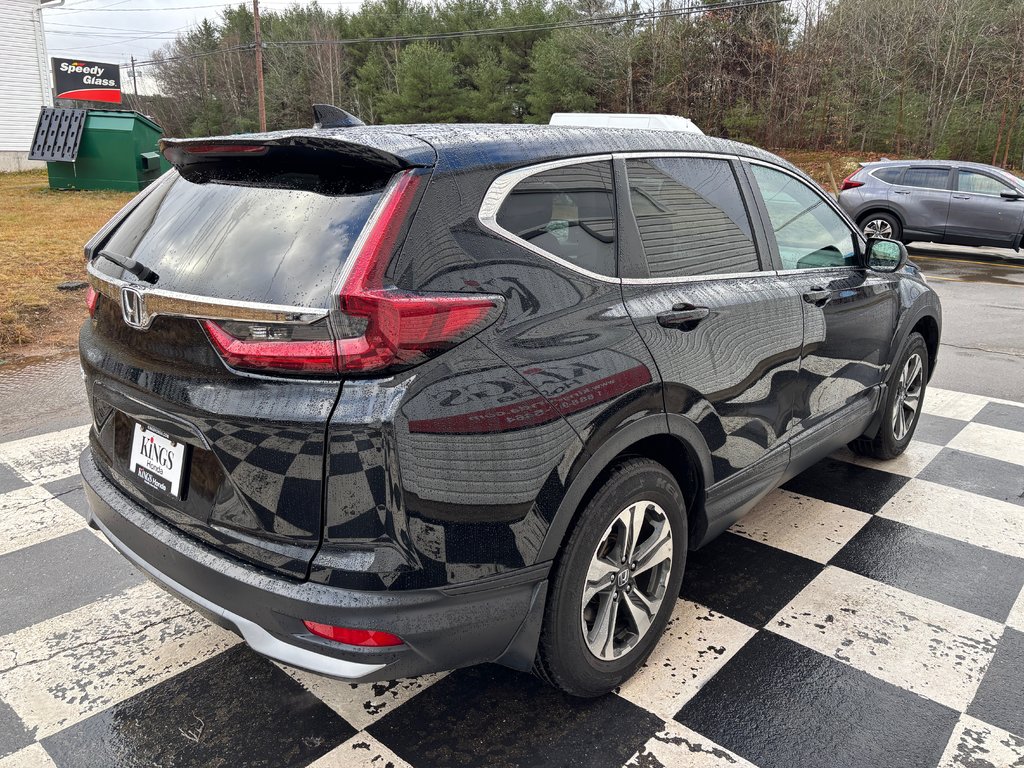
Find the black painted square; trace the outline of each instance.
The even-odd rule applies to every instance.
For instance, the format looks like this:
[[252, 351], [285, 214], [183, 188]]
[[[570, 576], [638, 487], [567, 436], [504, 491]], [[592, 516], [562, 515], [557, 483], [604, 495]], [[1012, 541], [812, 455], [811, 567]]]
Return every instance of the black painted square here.
[[1024, 506], [1024, 470], [1020, 465], [945, 447], [919, 474], [919, 478], [996, 499]]
[[908, 482], [908, 478], [879, 470], [859, 466], [848, 462], [827, 458], [784, 484], [784, 489], [874, 515]]
[[727, 532], [700, 549], [688, 554], [681, 595], [749, 626], [761, 628], [820, 572], [825, 566], [794, 554]]
[[368, 728], [369, 733], [411, 765], [444, 768], [451, 766], [487, 766], [491, 768], [576, 766], [618, 768], [634, 754], [638, 748], [664, 726], [661, 719], [618, 696], [610, 695], [594, 699], [575, 699], [553, 689], [532, 676], [493, 665], [457, 670]]
[[1024, 735], [1024, 632], [1007, 628], [975, 697], [967, 712], [977, 718], [1019, 736]]
[[120, 554], [102, 542], [88, 530], [84, 529], [0, 556], [0, 635], [15, 631], [88, 604], [103, 596], [116, 593], [145, 580]]
[[1005, 621], [1024, 584], [1024, 560], [966, 543], [881, 517], [874, 517], [862, 528], [832, 560], [830, 564], [1001, 623]]
[[0, 462], [0, 493], [4, 493], [26, 487], [30, 484], [14, 472], [14, 470], [4, 463]]
[[948, 444], [969, 422], [922, 412], [919, 418], [914, 434], [913, 440], [943, 446]]
[[27, 730], [19, 717], [10, 706], [0, 699], [0, 759], [30, 745], [35, 741], [33, 731]]
[[1000, 403], [989, 403], [976, 415], [973, 421], [984, 424], [1019, 431], [1024, 431], [1024, 407]]
[[241, 644], [42, 741], [44, 747], [58, 766], [116, 766], [127, 768], [147, 766], [265, 766], [270, 767], [305, 766], [350, 738], [357, 730], [273, 664]]
[[742, 648], [676, 715], [676, 720], [762, 768], [863, 768], [871, 766], [918, 768], [937, 765], [959, 713], [779, 636], [762, 630]]

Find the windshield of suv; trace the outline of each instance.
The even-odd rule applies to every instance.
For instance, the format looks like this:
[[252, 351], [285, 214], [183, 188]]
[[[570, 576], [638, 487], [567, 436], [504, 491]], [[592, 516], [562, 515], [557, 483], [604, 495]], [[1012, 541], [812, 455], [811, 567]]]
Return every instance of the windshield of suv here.
[[[164, 180], [132, 211], [103, 246], [106, 251], [138, 261], [160, 276], [156, 288], [211, 297], [286, 305], [328, 307], [336, 276], [379, 198], [380, 192], [332, 196], [304, 190], [217, 183], [192, 183], [171, 170], [171, 177]], [[97, 261], [94, 267], [115, 277], [122, 277], [122, 269], [109, 261]]]

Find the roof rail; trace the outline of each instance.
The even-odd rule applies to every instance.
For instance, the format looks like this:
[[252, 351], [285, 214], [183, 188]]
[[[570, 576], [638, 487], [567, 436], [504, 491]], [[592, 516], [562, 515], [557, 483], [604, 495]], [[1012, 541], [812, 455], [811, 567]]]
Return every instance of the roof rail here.
[[365, 125], [359, 118], [346, 111], [332, 105], [324, 104], [314, 104], [312, 108], [314, 119], [314, 128], [318, 129], [325, 128], [335, 128], [359, 126]]

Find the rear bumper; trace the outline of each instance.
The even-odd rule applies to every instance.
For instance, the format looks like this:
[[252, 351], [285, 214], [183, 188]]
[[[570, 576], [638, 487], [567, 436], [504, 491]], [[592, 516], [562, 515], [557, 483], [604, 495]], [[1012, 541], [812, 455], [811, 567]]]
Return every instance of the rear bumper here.
[[[286, 664], [325, 675], [353, 681], [388, 680], [492, 661], [523, 669], [531, 664], [544, 603], [549, 564], [542, 564], [497, 577], [448, 588], [385, 592], [358, 591], [287, 579], [257, 569], [209, 547], [164, 523], [120, 491], [99, 469], [88, 447], [79, 460], [90, 509], [90, 523], [100, 530], [122, 554], [160, 586], [190, 604], [213, 621], [239, 634], [255, 651]], [[402, 637], [404, 645], [387, 648], [361, 648], [339, 644], [311, 635], [302, 623], [304, 619], [333, 625], [386, 631]]]

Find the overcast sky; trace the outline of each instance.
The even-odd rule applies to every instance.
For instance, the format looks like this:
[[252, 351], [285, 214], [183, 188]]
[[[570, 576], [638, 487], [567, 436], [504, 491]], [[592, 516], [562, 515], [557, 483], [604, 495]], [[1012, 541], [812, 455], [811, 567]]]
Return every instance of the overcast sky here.
[[[221, 9], [239, 3], [213, 0], [67, 0], [62, 7], [47, 7], [42, 10], [49, 56], [76, 57], [104, 62], [126, 64], [132, 55], [141, 60], [150, 58], [153, 51], [174, 38], [177, 33], [197, 24], [204, 18], [218, 19]], [[296, 0], [260, 0], [261, 10], [278, 10], [297, 4]], [[320, 5], [329, 8], [357, 8], [361, 0], [320, 0]], [[121, 72], [125, 81], [129, 75], [126, 69]]]

